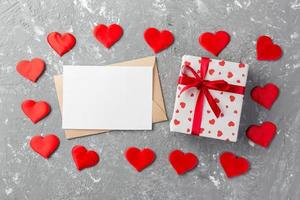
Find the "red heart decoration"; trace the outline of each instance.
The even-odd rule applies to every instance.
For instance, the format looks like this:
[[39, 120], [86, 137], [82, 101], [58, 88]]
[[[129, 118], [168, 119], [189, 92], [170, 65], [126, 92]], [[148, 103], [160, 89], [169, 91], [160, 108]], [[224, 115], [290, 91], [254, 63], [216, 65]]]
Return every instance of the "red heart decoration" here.
[[267, 121], [260, 125], [252, 125], [247, 129], [246, 134], [249, 139], [254, 142], [254, 143], [266, 148], [269, 146], [276, 134], [277, 127], [276, 126], [274, 123]]
[[227, 46], [230, 41], [230, 36], [227, 32], [223, 31], [219, 31], [215, 33], [206, 32], [200, 35], [199, 38], [199, 42], [205, 49], [213, 54], [213, 55], [218, 56], [219, 53]]
[[174, 42], [174, 38], [173, 34], [169, 31], [168, 30], [164, 30], [160, 31], [155, 28], [148, 28], [144, 33], [144, 38], [148, 45], [152, 48], [155, 53], [157, 53], [167, 48]]
[[193, 169], [197, 166], [198, 162], [198, 160], [197, 156], [192, 153], [183, 153], [183, 152], [179, 150], [175, 150], [171, 152], [169, 156], [169, 161], [179, 176]]
[[93, 33], [95, 38], [107, 48], [109, 48], [114, 44], [121, 38], [123, 34], [123, 30], [121, 26], [117, 24], [112, 24], [107, 27], [106, 25], [102, 24], [99, 25], [94, 28], [94, 29]]
[[30, 141], [30, 145], [32, 149], [46, 159], [50, 157], [50, 156], [58, 147], [60, 143], [60, 142], [59, 138], [56, 135], [50, 134], [43, 137], [44, 136], [34, 136]]
[[175, 125], [179, 125], [180, 123], [180, 121], [176, 119], [174, 119], [174, 123]]
[[33, 82], [36, 82], [45, 69], [45, 65], [44, 61], [38, 58], [35, 58], [30, 61], [26, 60], [23, 60], [17, 63], [16, 69], [20, 75], [21, 74], [24, 77]]
[[128, 162], [139, 172], [140, 172], [147, 167], [153, 163], [156, 157], [155, 152], [149, 148], [145, 148], [141, 150], [135, 147], [131, 147], [127, 149], [125, 153], [125, 156]]
[[256, 46], [257, 54], [257, 59], [260, 60], [264, 60], [271, 61], [278, 60], [282, 55], [282, 50], [280, 46], [276, 44], [274, 44], [271, 38], [265, 35], [263, 35], [258, 38]]
[[48, 42], [51, 47], [61, 56], [62, 56], [73, 48], [76, 43], [76, 38], [71, 33], [67, 33], [61, 34], [57, 32], [53, 32], [49, 34], [48, 33], [47, 40]]
[[186, 105], [186, 103], [184, 102], [180, 102], [180, 105], [182, 109], [184, 109]]
[[228, 122], [228, 126], [231, 127], [235, 126], [235, 123], [233, 121], [229, 121], [231, 122]]
[[234, 154], [230, 152], [223, 152], [220, 156], [220, 162], [228, 178], [230, 178], [241, 175], [245, 173], [249, 170], [250, 166], [248, 160], [242, 157], [239, 157]]
[[279, 93], [279, 89], [276, 85], [272, 83], [269, 83], [262, 87], [258, 86], [254, 87], [251, 91], [251, 96], [253, 100], [267, 109], [269, 109], [270, 110], [273, 104], [276, 100], [278, 97]]
[[99, 157], [96, 151], [88, 151], [85, 147], [80, 145], [77, 145], [72, 148], [72, 156], [75, 164], [78, 170], [80, 170], [94, 166], [99, 162]]
[[51, 110], [50, 106], [47, 102], [43, 101], [36, 102], [36, 101], [30, 99], [28, 100], [23, 101], [21, 107], [26, 116], [31, 119], [31, 120], [34, 124], [36, 123], [45, 117], [49, 114]]

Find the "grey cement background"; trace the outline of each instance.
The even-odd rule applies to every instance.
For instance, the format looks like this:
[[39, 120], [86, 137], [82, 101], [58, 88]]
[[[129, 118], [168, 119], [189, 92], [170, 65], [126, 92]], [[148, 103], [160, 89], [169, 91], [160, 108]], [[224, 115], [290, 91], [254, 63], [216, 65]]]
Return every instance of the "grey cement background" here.
[[[295, 200], [300, 199], [300, 89], [300, 41], [300, 0], [198, 0], [192, 1], [166, 0], [137, 0], [133, 1], [95, 0], [56, 1], [42, 0], [27, 1], [23, 0], [0, 0], [0, 199], [27, 199], [31, 200], [48, 199], [153, 199], [157, 200], [172, 199], [234, 199], [239, 200], [250, 199]], [[52, 76], [62, 72], [62, 64], [81, 64], [100, 65], [152, 55], [151, 51], [143, 40], [143, 31], [150, 25], [161, 29], [166, 28], [175, 34], [175, 43], [167, 50], [157, 55], [158, 63], [168, 115], [171, 118], [176, 88], [176, 83], [181, 56], [185, 54], [207, 56], [212, 56], [198, 45], [198, 37], [201, 32], [223, 29], [231, 34], [232, 40], [228, 47], [220, 54], [219, 58], [234, 61], [242, 61], [250, 64], [250, 71], [242, 116], [238, 143], [232, 143], [169, 132], [168, 122], [156, 124], [153, 131], [125, 131], [115, 132], [67, 141], [64, 137], [61, 127], [61, 119]], [[274, 121], [278, 126], [278, 134], [269, 149], [249, 146], [244, 130], [252, 123], [259, 123], [266, 120]], [[228, 181], [218, 163], [218, 155], [225, 150], [232, 151], [249, 159], [252, 166], [248, 174]], [[136, 173], [123, 157], [124, 150], [131, 145], [140, 147], [149, 146], [157, 152], [157, 161], [141, 173]], [[252, 86], [274, 81], [281, 89], [281, 95], [271, 111], [267, 111], [255, 104], [249, 97], [249, 92]], [[105, 49], [92, 37], [91, 29], [98, 23], [120, 23], [125, 31], [124, 38], [109, 50]], [[282, 47], [285, 54], [282, 59], [276, 62], [260, 62], [256, 61], [255, 42], [257, 37], [262, 34], [270, 34]], [[198, 155], [200, 163], [195, 170], [181, 177], [177, 176], [167, 161], [170, 150], [177, 149], [191, 151]], [[32, 135], [54, 133], [60, 137], [61, 145], [55, 154], [47, 161], [29, 149], [28, 142]], [[25, 117], [20, 108], [21, 101], [28, 98], [48, 100], [52, 107], [52, 114], [35, 126]], [[99, 152], [102, 161], [96, 167], [79, 172], [75, 168], [70, 152], [74, 144], [82, 144]], [[16, 74], [15, 65], [19, 60], [40, 57], [46, 61], [47, 69], [36, 85]], [[52, 31], [71, 32], [77, 37], [77, 46], [61, 59], [46, 43], [47, 34]]]

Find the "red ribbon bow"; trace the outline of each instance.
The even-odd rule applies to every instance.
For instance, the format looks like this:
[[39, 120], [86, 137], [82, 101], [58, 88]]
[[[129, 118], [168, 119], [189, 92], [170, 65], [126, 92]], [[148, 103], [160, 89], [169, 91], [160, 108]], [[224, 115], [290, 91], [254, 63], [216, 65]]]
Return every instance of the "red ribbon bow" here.
[[192, 131], [192, 135], [199, 135], [203, 130], [201, 127], [203, 109], [204, 101], [204, 97], [206, 97], [207, 101], [215, 115], [218, 119], [221, 113], [221, 110], [217, 104], [216, 100], [214, 99], [209, 90], [210, 89], [235, 93], [240, 94], [244, 94], [246, 88], [241, 86], [228, 84], [225, 80], [218, 80], [210, 81], [205, 79], [209, 65], [210, 59], [202, 56], [201, 62], [200, 73], [201, 77], [197, 73], [193, 68], [184, 64], [183, 69], [189, 70], [193, 74], [193, 78], [182, 72], [182, 76], [179, 77], [178, 83], [186, 86], [181, 90], [180, 95], [185, 91], [191, 88], [195, 87], [199, 90], [199, 94], [197, 100], [194, 113], [194, 117]]

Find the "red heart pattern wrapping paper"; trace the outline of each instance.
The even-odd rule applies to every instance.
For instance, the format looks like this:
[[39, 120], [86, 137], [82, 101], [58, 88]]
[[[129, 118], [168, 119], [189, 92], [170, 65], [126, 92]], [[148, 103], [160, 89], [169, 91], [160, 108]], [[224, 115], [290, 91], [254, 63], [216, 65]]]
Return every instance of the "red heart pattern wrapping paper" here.
[[[240, 117], [242, 109], [243, 99], [244, 95], [214, 90], [209, 90], [221, 110], [221, 113], [219, 119], [215, 116], [211, 108], [204, 98], [204, 102], [201, 127], [203, 131], [198, 135], [200, 136], [235, 142], [237, 140]], [[184, 85], [178, 84], [177, 89], [174, 110], [172, 119], [170, 123], [170, 128], [172, 132], [179, 132], [187, 134], [191, 134], [196, 103], [199, 92], [198, 88], [191, 88], [184, 93], [180, 94]], [[248, 70], [248, 65], [243, 63], [237, 63], [221, 60], [211, 59], [205, 80], [224, 80], [230, 84], [241, 86], [245, 86], [246, 85]], [[200, 73], [199, 70], [201, 57], [185, 55], [183, 56], [181, 66], [188, 65], [193, 68], [196, 72]]]

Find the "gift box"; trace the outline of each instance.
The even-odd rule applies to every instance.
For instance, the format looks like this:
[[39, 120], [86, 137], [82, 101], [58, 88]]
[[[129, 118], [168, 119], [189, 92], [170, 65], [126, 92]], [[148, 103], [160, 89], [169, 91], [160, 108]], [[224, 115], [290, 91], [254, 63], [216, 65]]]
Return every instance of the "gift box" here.
[[237, 140], [239, 125], [248, 70], [248, 65], [243, 63], [238, 63], [222, 60], [218, 60], [205, 57], [199, 57], [185, 55], [182, 59], [180, 75], [179, 76], [174, 110], [172, 119], [170, 125], [170, 130], [173, 132], [178, 132], [198, 136], [200, 136], [235, 142]]

